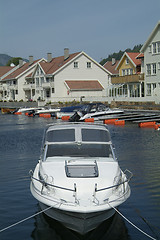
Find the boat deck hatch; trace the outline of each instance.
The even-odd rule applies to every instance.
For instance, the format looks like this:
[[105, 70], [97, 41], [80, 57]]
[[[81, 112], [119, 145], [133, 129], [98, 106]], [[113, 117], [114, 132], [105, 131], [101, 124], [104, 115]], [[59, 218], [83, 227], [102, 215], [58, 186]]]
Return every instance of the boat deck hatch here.
[[98, 167], [96, 161], [93, 163], [69, 163], [69, 165], [66, 161], [65, 167], [66, 175], [67, 177], [78, 178], [87, 178], [98, 177]]

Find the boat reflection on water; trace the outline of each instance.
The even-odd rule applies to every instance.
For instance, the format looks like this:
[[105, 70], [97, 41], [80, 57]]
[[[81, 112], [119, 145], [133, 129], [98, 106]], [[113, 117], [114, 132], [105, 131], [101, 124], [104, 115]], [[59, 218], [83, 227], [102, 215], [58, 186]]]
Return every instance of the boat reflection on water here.
[[[125, 240], [129, 240], [128, 232], [123, 219], [116, 213], [109, 219], [105, 221], [97, 227], [97, 228], [83, 236], [65, 227], [59, 222], [49, 217], [43, 213], [44, 214], [40, 214], [35, 217], [35, 228], [32, 233], [31, 237], [35, 240], [88, 240], [120, 240], [118, 239]], [[39, 206], [39, 210], [40, 212], [40, 208]]]

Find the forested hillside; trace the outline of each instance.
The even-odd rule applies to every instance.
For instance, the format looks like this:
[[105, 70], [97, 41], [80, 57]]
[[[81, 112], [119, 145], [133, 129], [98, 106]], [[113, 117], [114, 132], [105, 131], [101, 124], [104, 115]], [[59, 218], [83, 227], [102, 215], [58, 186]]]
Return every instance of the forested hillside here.
[[141, 44], [138, 45], [136, 45], [132, 48], [134, 49], [127, 48], [126, 50], [122, 51], [121, 50], [117, 53], [115, 53], [108, 55], [108, 57], [104, 59], [99, 63], [102, 65], [104, 65], [107, 61], [111, 61], [113, 57], [114, 58], [117, 60], [121, 60], [119, 59], [123, 56], [124, 52], [139, 52], [142, 46]]

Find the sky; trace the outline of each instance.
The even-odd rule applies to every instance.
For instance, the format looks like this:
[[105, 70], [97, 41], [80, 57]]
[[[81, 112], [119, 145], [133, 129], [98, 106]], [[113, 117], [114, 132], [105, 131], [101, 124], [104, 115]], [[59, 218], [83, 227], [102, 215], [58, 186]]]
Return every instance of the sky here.
[[9, 55], [13, 57], [18, 57], [27, 58], [31, 55], [36, 59], [43, 58], [47, 58], [47, 53], [52, 53], [53, 58], [64, 54], [64, 48], [69, 48], [69, 52], [72, 53], [83, 51], [95, 60], [99, 62], [110, 54], [116, 52], [123, 51], [128, 48], [132, 48], [136, 45], [145, 43], [145, 42], [160, 19], [160, 0], [123, 0], [119, 1], [107, 0], [13, 0], [0, 0], [0, 53]]

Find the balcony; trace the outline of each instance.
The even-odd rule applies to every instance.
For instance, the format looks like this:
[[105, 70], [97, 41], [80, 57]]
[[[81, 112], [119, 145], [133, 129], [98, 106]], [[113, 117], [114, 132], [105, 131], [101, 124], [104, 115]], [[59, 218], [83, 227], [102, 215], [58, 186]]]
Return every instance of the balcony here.
[[111, 79], [111, 83], [114, 84], [118, 84], [131, 83], [135, 83], [144, 81], [144, 73], [140, 74], [136, 74], [123, 76], [113, 77]]
[[24, 91], [29, 90], [35, 89], [35, 84], [24, 84], [23, 86], [23, 90], [26, 90]]
[[43, 88], [54, 88], [54, 82], [43, 82], [42, 85]]
[[8, 88], [8, 90], [18, 90], [18, 85], [9, 85]]

